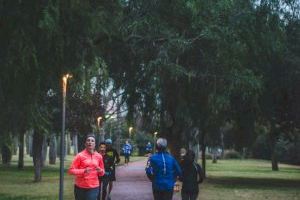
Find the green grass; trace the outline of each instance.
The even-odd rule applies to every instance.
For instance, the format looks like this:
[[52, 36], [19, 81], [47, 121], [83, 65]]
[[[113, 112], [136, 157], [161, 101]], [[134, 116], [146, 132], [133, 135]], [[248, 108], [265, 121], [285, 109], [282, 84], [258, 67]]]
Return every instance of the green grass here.
[[[42, 169], [42, 181], [38, 183], [33, 182], [33, 169], [32, 158], [25, 156], [24, 170], [17, 170], [17, 162], [14, 156], [11, 166], [6, 166], [0, 165], [0, 200], [53, 200], [58, 199], [59, 185], [59, 159], [56, 165], [49, 165]], [[73, 177], [65, 174], [64, 181], [64, 198], [70, 200], [74, 198], [72, 193], [73, 187]], [[67, 157], [65, 163], [66, 169], [70, 164], [72, 157]]]
[[[43, 168], [42, 173], [42, 181], [38, 183], [33, 182], [33, 178], [34, 174], [33, 169], [32, 158], [26, 155], [24, 164], [25, 166], [23, 170], [17, 170], [17, 157], [13, 155], [13, 159], [10, 166], [4, 166], [0, 164], [0, 200], [53, 200], [58, 199], [59, 187], [59, 159], [57, 159], [56, 165], [48, 165]], [[69, 175], [65, 173], [64, 180], [64, 200], [74, 200], [73, 189], [73, 176]], [[67, 156], [65, 163], [65, 171], [66, 172], [74, 156]], [[131, 161], [142, 159], [140, 157], [131, 157]], [[124, 159], [122, 156], [120, 165], [124, 163]]]
[[220, 199], [239, 200], [241, 199], [246, 200], [260, 200], [264, 199], [277, 200], [300, 200], [300, 166], [295, 166], [280, 164], [280, 171], [272, 171], [270, 161], [254, 160], [219, 160], [218, 163], [214, 164], [210, 161], [207, 162], [207, 178], [204, 183], [200, 187], [200, 192], [199, 199], [204, 200], [216, 200]]
[[[207, 166], [207, 173], [208, 177], [200, 187], [200, 194], [199, 199], [204, 200], [263, 200], [267, 199], [274, 200], [300, 200], [300, 166], [280, 165], [280, 171], [276, 172], [271, 171], [271, 166], [269, 161], [255, 160], [219, 160], [217, 164], [213, 164], [208, 159]], [[53, 200], [58, 199], [59, 183], [59, 160], [55, 166], [49, 165], [42, 170], [42, 181], [38, 183], [33, 183], [33, 174], [32, 159], [28, 157], [25, 158], [25, 166], [24, 170], [18, 170], [17, 167], [16, 157], [14, 157], [10, 167], [0, 165], [0, 200]], [[73, 177], [69, 175], [65, 174], [64, 183], [64, 200], [73, 200]], [[68, 168], [73, 156], [68, 156], [65, 162], [66, 169]], [[139, 157], [132, 157], [131, 161], [142, 159]], [[125, 161], [122, 156], [121, 164]]]

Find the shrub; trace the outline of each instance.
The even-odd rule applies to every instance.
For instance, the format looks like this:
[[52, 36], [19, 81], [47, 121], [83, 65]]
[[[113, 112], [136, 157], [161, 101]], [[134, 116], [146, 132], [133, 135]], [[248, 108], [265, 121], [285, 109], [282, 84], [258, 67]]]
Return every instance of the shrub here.
[[270, 159], [271, 155], [271, 151], [268, 139], [268, 135], [266, 134], [260, 134], [256, 139], [255, 143], [253, 145], [252, 150], [252, 154], [253, 158], [260, 159]]
[[212, 159], [212, 154], [208, 153], [206, 153], [205, 156], [206, 159]]
[[234, 150], [226, 150], [224, 153], [224, 159], [240, 159], [242, 157], [240, 153]]

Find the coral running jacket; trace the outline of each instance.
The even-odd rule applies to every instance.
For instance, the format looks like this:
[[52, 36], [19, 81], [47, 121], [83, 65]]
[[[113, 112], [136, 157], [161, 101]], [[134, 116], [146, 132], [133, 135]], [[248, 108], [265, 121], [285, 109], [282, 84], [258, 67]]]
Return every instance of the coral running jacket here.
[[[69, 174], [75, 175], [75, 185], [81, 188], [95, 188], [99, 186], [99, 181], [98, 176], [103, 176], [105, 172], [104, 167], [102, 156], [98, 153], [97, 152], [91, 153], [89, 152], [85, 149], [76, 155], [69, 169]], [[101, 169], [98, 173], [96, 169], [98, 167]], [[89, 168], [89, 172], [84, 171]]]

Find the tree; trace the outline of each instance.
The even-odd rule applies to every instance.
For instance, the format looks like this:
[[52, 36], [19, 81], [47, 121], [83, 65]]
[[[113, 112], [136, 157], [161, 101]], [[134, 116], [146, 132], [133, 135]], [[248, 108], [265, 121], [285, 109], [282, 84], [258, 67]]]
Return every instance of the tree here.
[[[7, 1], [5, 0], [1, 2], [0, 8], [4, 15], [1, 15], [1, 44], [4, 44], [0, 51], [1, 61], [1, 85], [0, 89], [1, 95], [0, 100], [5, 109], [0, 113], [1, 123], [1, 130], [5, 131], [5, 136], [10, 132], [23, 134], [27, 130], [31, 128], [35, 128], [34, 144], [38, 149], [38, 144], [42, 144], [44, 138], [37, 136], [46, 135], [50, 129], [51, 119], [53, 112], [60, 104], [51, 104], [45, 105], [43, 101], [49, 98], [48, 93], [50, 90], [55, 94], [58, 101], [60, 94], [60, 82], [62, 75], [67, 72], [72, 72], [74, 77], [80, 77], [81, 70], [81, 66], [90, 67], [95, 60], [97, 50], [94, 44], [98, 34], [104, 32], [109, 33], [109, 28], [106, 22], [110, 13], [106, 11], [106, 7], [109, 7], [110, 3], [87, 1], [80, 2], [76, 1], [60, 1], [52, 0], [39, 2], [31, 1]], [[36, 167], [36, 181], [40, 180], [39, 174], [41, 167], [38, 151], [36, 151], [34, 162]], [[19, 122], [15, 127], [15, 119]], [[17, 126], [17, 130], [12, 129]]]

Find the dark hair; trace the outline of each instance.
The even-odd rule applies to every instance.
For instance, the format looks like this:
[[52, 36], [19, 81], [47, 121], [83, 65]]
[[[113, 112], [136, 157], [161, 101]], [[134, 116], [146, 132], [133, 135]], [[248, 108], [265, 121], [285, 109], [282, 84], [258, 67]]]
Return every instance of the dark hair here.
[[187, 151], [184, 157], [184, 160], [188, 162], [193, 162], [195, 158], [195, 154], [194, 151], [190, 150], [187, 150]]
[[96, 139], [94, 134], [87, 134], [85, 138], [85, 142], [89, 137], [94, 137], [92, 138]]
[[106, 145], [106, 143], [104, 142], [100, 142], [99, 146], [102, 145]]

